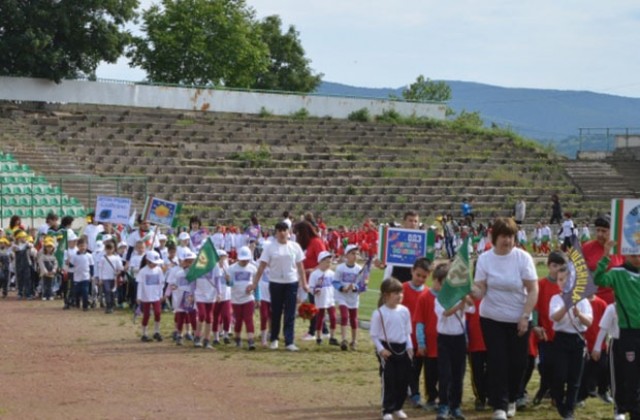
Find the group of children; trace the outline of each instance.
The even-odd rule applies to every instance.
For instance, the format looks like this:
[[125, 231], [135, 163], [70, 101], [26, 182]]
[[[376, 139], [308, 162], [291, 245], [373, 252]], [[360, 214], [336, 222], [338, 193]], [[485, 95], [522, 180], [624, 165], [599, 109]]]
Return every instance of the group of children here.
[[[529, 344], [529, 368], [522, 379], [517, 402], [520, 409], [527, 404], [526, 389], [537, 360], [541, 383], [532, 402], [536, 405], [549, 396], [562, 419], [572, 419], [576, 406], [582, 405], [588, 396], [598, 396], [607, 403], [614, 403], [609, 393], [610, 386], [615, 396], [614, 420], [623, 420], [625, 411], [631, 413], [631, 419], [639, 418], [638, 394], [640, 378], [636, 353], [640, 346], [640, 288], [639, 284], [640, 256], [628, 256], [624, 266], [606, 273], [610, 244], [594, 275], [596, 284], [615, 287], [618, 310], [615, 303], [608, 305], [595, 295], [572, 304], [566, 301], [566, 285], [569, 275], [569, 262], [563, 252], [555, 251], [548, 256], [548, 276], [539, 280], [539, 292]], [[437, 420], [466, 418], [461, 409], [464, 376], [468, 357], [476, 410], [485, 410], [488, 378], [486, 349], [479, 320], [479, 301], [474, 301], [469, 295], [447, 310], [438, 302], [438, 294], [449, 270], [449, 263], [440, 263], [433, 270], [430, 260], [421, 257], [414, 262], [411, 281], [401, 283], [393, 278], [385, 279], [381, 286], [379, 308], [372, 313], [370, 335], [379, 358], [382, 384], [382, 419], [408, 418], [402, 407], [407, 398], [416, 406], [437, 412]], [[422, 401], [420, 390], [420, 375], [423, 376], [426, 399]], [[615, 368], [607, 365], [608, 355], [616, 359]], [[627, 335], [624, 345], [620, 342], [620, 327]], [[621, 310], [619, 292], [624, 296], [626, 310]], [[614, 379], [609, 385], [609, 368], [615, 372]], [[626, 318], [620, 325], [617, 317], [622, 312]], [[431, 274], [431, 288], [424, 284]]]

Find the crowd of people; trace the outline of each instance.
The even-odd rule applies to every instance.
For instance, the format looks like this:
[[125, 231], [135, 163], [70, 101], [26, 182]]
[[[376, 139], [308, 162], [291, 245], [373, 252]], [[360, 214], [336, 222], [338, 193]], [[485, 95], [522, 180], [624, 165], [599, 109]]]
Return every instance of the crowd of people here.
[[[356, 228], [330, 228], [309, 213], [294, 222], [286, 212], [273, 229], [263, 229], [255, 215], [243, 229], [231, 226], [206, 229], [198, 217], [192, 217], [187, 228], [163, 231], [140, 218], [135, 229], [97, 222], [91, 213], [81, 233], [70, 229], [74, 219], [51, 214], [39, 229], [25, 229], [16, 217], [0, 234], [0, 287], [4, 298], [13, 284], [19, 299], [61, 299], [64, 309], [102, 307], [107, 314], [119, 308], [133, 308], [141, 317], [141, 341], [164, 341], [159, 326], [164, 309], [173, 311], [173, 342], [208, 349], [224, 343], [255, 350], [257, 345], [278, 350], [281, 333], [286, 351], [298, 351], [293, 331], [298, 305], [305, 300], [314, 304], [318, 311], [303, 339], [330, 344], [345, 351], [357, 349], [359, 296], [366, 288], [369, 267], [358, 263], [359, 258], [384, 269], [378, 309], [371, 316], [370, 333], [379, 361], [383, 385], [382, 418], [407, 418], [402, 406], [407, 398], [414, 406], [435, 411], [438, 420], [466, 418], [461, 409], [463, 382], [468, 358], [477, 411], [491, 407], [493, 420], [514, 417], [518, 409], [550, 398], [561, 418], [574, 419], [575, 410], [593, 395], [612, 405], [614, 419], [640, 418], [640, 360], [634, 356], [640, 349], [640, 315], [639, 256], [610, 255], [609, 216], [599, 216], [595, 221], [595, 239], [583, 238], [583, 254], [599, 288], [596, 294], [571, 306], [562, 297], [568, 274], [568, 259], [561, 249], [569, 244], [566, 238], [578, 233], [568, 212], [559, 230], [558, 242], [553, 243], [551, 227], [542, 222], [535, 227], [533, 253], [547, 256], [548, 276], [539, 280], [531, 253], [514, 218], [494, 218], [488, 225], [476, 224], [468, 202], [457, 222], [448, 213], [437, 217], [431, 225], [422, 225], [417, 212], [405, 212], [400, 228], [435, 230], [438, 263], [420, 257], [412, 267], [385, 265], [375, 259], [379, 232], [371, 219]], [[469, 235], [479, 236], [471, 251], [477, 253], [473, 291], [453, 307], [444, 309], [437, 298], [459, 245]], [[216, 257], [214, 268], [191, 279], [191, 269], [209, 243]], [[527, 385], [536, 366], [540, 375], [540, 387], [531, 399], [527, 394]], [[255, 332], [254, 312], [259, 312], [259, 336]], [[153, 331], [149, 330], [152, 312], [154, 319]]]

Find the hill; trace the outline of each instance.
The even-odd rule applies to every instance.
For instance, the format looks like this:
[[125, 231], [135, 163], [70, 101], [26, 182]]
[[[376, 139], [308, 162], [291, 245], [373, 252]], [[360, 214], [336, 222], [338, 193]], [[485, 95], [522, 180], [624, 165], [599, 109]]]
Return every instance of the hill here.
[[[590, 127], [640, 127], [638, 119], [640, 112], [640, 98], [632, 98], [582, 91], [568, 91], [537, 89], [507, 88], [471, 82], [447, 81], [452, 90], [452, 99], [449, 104], [454, 111], [459, 112], [463, 110], [479, 112], [487, 125], [494, 123], [504, 127], [508, 127], [520, 134], [536, 140], [545, 145], [553, 144], [559, 153], [574, 158], [579, 147], [578, 128]], [[393, 95], [400, 96], [403, 88], [362, 88], [324, 81], [317, 92], [327, 94], [382, 97]], [[582, 150], [606, 150], [610, 147], [605, 136], [597, 136], [583, 139]], [[640, 133], [640, 128], [635, 130]]]

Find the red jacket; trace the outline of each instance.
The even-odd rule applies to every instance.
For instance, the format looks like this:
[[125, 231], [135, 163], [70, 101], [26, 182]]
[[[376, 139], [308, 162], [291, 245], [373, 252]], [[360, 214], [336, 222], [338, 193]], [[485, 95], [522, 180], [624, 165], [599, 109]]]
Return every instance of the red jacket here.
[[[598, 262], [604, 256], [604, 246], [596, 240], [592, 240], [585, 243], [582, 247], [584, 257], [588, 268], [592, 273], [596, 270]], [[608, 305], [615, 301], [613, 289], [608, 287], [598, 287], [596, 295], [603, 299]], [[611, 255], [608, 270], [614, 267], [622, 266], [624, 262], [624, 257], [621, 255]]]

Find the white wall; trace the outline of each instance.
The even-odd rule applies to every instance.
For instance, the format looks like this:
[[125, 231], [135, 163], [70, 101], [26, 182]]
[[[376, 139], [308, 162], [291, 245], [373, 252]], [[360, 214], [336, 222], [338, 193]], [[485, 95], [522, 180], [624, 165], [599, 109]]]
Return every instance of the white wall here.
[[636, 135], [619, 135], [615, 136], [615, 149], [621, 148], [636, 147], [640, 147], [640, 135], [634, 134]]
[[445, 118], [446, 105], [435, 103], [415, 103], [391, 101], [382, 99], [267, 93], [138, 85], [130, 83], [117, 83], [78, 81], [64, 81], [59, 84], [43, 79], [4, 77], [0, 77], [0, 100], [37, 101], [56, 103], [66, 103], [112, 105], [132, 107], [163, 108], [170, 109], [257, 114], [264, 108], [275, 115], [289, 115], [305, 107], [311, 116], [322, 117], [328, 116], [345, 119], [351, 112], [367, 107], [371, 115], [378, 115], [387, 110], [393, 109], [404, 116], [415, 115], [421, 117], [428, 117], [441, 120]]

